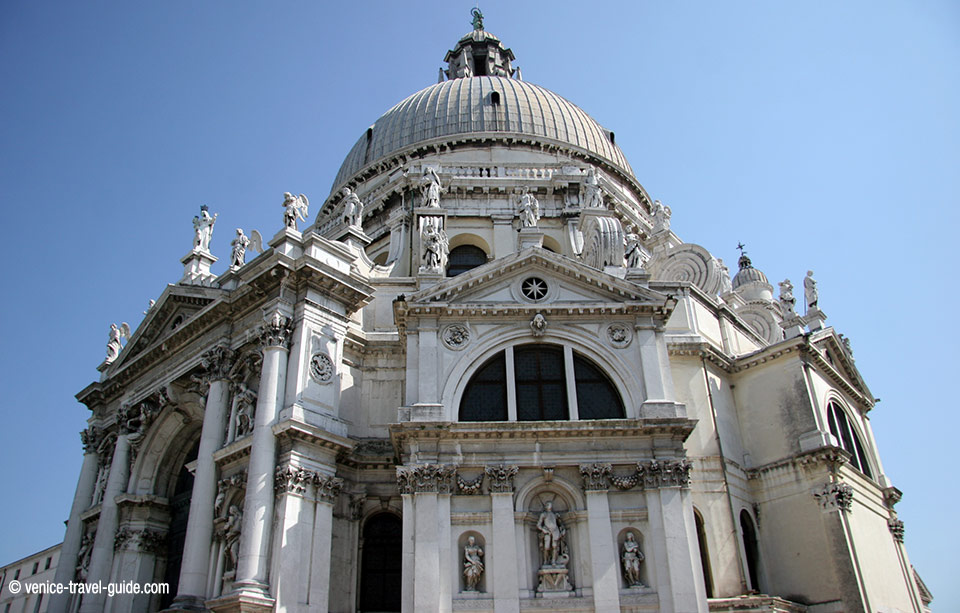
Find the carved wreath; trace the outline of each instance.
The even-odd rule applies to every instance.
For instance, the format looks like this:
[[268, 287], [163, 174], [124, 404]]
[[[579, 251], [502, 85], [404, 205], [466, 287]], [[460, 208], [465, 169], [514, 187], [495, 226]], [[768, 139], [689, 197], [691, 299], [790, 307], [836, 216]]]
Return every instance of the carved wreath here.
[[310, 375], [319, 383], [324, 384], [328, 384], [332, 382], [334, 374], [334, 366], [332, 360], [325, 353], [316, 353], [311, 357], [310, 366]]
[[606, 330], [607, 337], [611, 345], [618, 348], [623, 348], [629, 345], [632, 339], [632, 336], [629, 327], [621, 323], [613, 323], [608, 326]]
[[441, 334], [441, 338], [444, 345], [453, 350], [460, 350], [467, 346], [471, 339], [470, 331], [466, 326], [458, 324], [453, 324], [444, 328]]

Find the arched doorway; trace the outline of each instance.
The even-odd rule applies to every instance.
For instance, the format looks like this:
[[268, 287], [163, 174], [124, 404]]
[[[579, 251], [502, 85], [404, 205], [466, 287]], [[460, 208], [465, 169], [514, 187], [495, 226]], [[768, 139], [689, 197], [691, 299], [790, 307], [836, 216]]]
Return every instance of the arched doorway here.
[[757, 536], [753, 521], [749, 514], [746, 510], [741, 510], [740, 519], [743, 541], [750, 582], [750, 588], [755, 592], [760, 592], [759, 577], [759, 549]]
[[194, 476], [185, 466], [198, 458], [199, 441], [186, 457], [180, 469], [175, 486], [174, 493], [170, 500], [170, 509], [171, 517], [167, 540], [166, 565], [164, 575], [164, 581], [170, 586], [168, 592], [161, 597], [160, 610], [165, 609], [170, 605], [177, 593], [191, 499], [194, 481]]
[[390, 513], [379, 513], [366, 521], [363, 530], [361, 544], [361, 570], [359, 600], [359, 610], [363, 613], [388, 613], [399, 612], [401, 607], [402, 545], [402, 523], [399, 517]]

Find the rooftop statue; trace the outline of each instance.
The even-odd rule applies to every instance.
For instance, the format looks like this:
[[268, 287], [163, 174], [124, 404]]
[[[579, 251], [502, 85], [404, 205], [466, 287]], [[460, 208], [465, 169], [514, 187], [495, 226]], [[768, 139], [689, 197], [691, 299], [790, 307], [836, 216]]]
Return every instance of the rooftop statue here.
[[483, 15], [479, 8], [476, 7], [471, 10], [472, 19], [471, 23], [474, 30], [484, 30]]
[[793, 286], [789, 279], [787, 279], [779, 283], [780, 293], [779, 300], [784, 311], [783, 315], [785, 319], [796, 317], [795, 306], [796, 300], [793, 294]]
[[257, 230], [252, 230], [250, 237], [246, 236], [241, 228], [236, 228], [236, 238], [231, 243], [232, 247], [231, 260], [231, 269], [236, 269], [242, 267], [245, 263], [245, 253], [248, 246], [252, 247], [257, 253], [263, 253], [262, 236]]
[[625, 238], [625, 251], [624, 262], [626, 267], [637, 269], [642, 268], [643, 262], [642, 254], [643, 254], [640, 242], [640, 236], [635, 232], [636, 228], [632, 226], [628, 226]]
[[813, 278], [813, 271], [807, 271], [807, 274], [803, 281], [804, 287], [804, 294], [807, 310], [808, 311], [817, 309], [818, 297], [817, 283]]
[[129, 339], [131, 336], [131, 330], [128, 324], [125, 322], [118, 327], [114, 322], [110, 326], [107, 347], [106, 349], [107, 353], [105, 360], [106, 363], [111, 363], [118, 357], [122, 348], [121, 339]]
[[536, 227], [540, 218], [540, 213], [538, 200], [530, 193], [527, 188], [524, 188], [519, 203], [519, 209], [520, 223], [522, 228], [527, 228]]
[[348, 187], [344, 187], [342, 191], [343, 209], [344, 207], [343, 218], [348, 225], [355, 226], [361, 226], [364, 206], [357, 195]]
[[595, 167], [590, 166], [588, 170], [584, 183], [585, 194], [584, 205], [587, 208], [603, 208], [603, 196], [599, 181], [599, 174]]
[[669, 230], [670, 228], [670, 220], [672, 213], [670, 207], [664, 205], [657, 199], [652, 206], [651, 214], [653, 223], [653, 233]]
[[421, 190], [424, 201], [424, 206], [434, 208], [440, 208], [440, 196], [442, 188], [439, 177], [435, 169], [428, 166], [425, 170], [421, 179]]
[[209, 214], [207, 205], [201, 205], [200, 210], [200, 215], [193, 218], [193, 226], [195, 231], [194, 244], [194, 249], [210, 253], [209, 247], [214, 225], [216, 221], [218, 214], [211, 215]]
[[297, 230], [297, 220], [306, 221], [307, 219], [309, 202], [307, 198], [303, 193], [296, 197], [289, 192], [285, 192], [282, 205], [284, 208], [284, 217], [285, 227], [291, 228]]

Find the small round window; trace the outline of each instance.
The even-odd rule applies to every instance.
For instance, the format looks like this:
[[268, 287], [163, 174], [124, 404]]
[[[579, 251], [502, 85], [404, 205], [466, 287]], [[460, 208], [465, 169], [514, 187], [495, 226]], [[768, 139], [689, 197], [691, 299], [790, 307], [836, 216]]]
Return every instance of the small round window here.
[[521, 292], [525, 298], [534, 302], [538, 302], [542, 300], [546, 297], [548, 289], [547, 283], [543, 280], [537, 277], [531, 277], [524, 280], [521, 284]]

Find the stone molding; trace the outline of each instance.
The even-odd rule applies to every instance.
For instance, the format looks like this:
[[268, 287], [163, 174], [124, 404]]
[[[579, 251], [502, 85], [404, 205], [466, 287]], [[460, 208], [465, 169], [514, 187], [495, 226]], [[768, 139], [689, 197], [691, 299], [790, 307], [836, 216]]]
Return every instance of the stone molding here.
[[396, 467], [397, 475], [397, 484], [401, 494], [432, 493], [449, 494], [453, 493], [453, 485], [456, 474], [456, 466], [452, 464], [441, 465], [431, 464], [419, 464], [411, 466], [400, 466]]
[[850, 485], [843, 482], [838, 481], [828, 483], [812, 493], [824, 511], [830, 511], [838, 509], [842, 511], [850, 511], [852, 507], [853, 495], [853, 489]]
[[637, 487], [644, 489], [654, 489], [666, 487], [673, 487], [688, 488], [691, 478], [691, 474], [693, 466], [692, 462], [684, 458], [676, 459], [654, 460], [637, 462], [633, 473], [621, 477], [612, 473], [605, 475], [616, 489], [625, 490]]
[[293, 322], [291, 318], [285, 317], [278, 313], [274, 313], [271, 319], [260, 327], [259, 332], [259, 338], [263, 349], [274, 347], [289, 349], [290, 342], [292, 338], [293, 327]]
[[166, 544], [166, 533], [160, 531], [147, 528], [141, 529], [132, 529], [124, 527], [117, 532], [114, 539], [114, 551], [118, 552], [122, 550], [127, 551], [140, 552], [152, 554], [161, 554], [165, 552]]
[[514, 465], [489, 465], [485, 467], [484, 473], [490, 478], [488, 488], [491, 493], [512, 493], [514, 490], [514, 477], [518, 474], [519, 470], [518, 466]]
[[609, 463], [595, 463], [593, 464], [582, 464], [579, 468], [583, 481], [583, 489], [586, 491], [605, 491], [609, 489], [608, 484], [608, 478], [612, 471], [612, 465]]
[[890, 531], [894, 539], [899, 543], [903, 543], [904, 539], [905, 529], [904, 522], [894, 517], [888, 519], [887, 523]]

